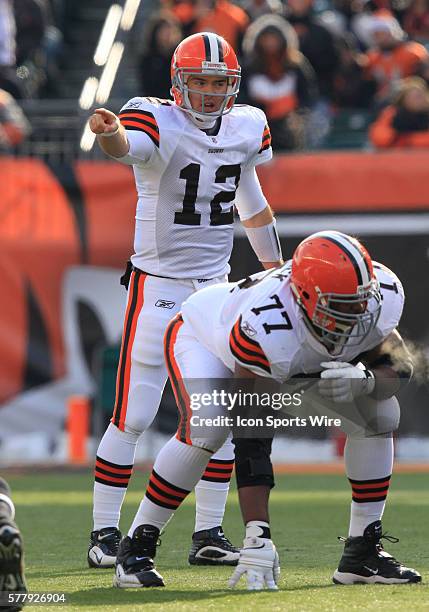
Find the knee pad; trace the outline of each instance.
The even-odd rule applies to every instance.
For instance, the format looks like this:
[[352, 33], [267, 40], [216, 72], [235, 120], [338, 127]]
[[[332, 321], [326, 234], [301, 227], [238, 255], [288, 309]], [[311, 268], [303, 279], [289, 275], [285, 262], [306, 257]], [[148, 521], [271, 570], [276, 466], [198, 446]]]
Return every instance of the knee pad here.
[[265, 485], [271, 488], [274, 486], [273, 470], [270, 456], [272, 443], [272, 439], [233, 438], [233, 442], [235, 446], [235, 462], [237, 487]]
[[125, 419], [125, 430], [141, 434], [149, 428], [153, 421], [158, 411], [165, 382], [164, 374], [157, 369], [148, 367], [144, 368], [140, 366], [139, 371], [139, 376], [134, 378], [130, 384]]
[[141, 432], [128, 428], [126, 424], [123, 431], [118, 428], [114, 423], [110, 423], [104, 435], [132, 444], [136, 444], [141, 434]]
[[360, 413], [364, 419], [365, 427], [365, 435], [368, 436], [387, 434], [391, 433], [398, 428], [400, 420], [400, 404], [395, 396], [383, 400], [379, 400], [366, 396], [358, 400]]
[[220, 436], [218, 431], [213, 431], [214, 435], [205, 437], [198, 438], [192, 437], [192, 445], [202, 449], [210, 451], [213, 454], [217, 452], [221, 448], [225, 441], [228, 434], [228, 431], [224, 436]]

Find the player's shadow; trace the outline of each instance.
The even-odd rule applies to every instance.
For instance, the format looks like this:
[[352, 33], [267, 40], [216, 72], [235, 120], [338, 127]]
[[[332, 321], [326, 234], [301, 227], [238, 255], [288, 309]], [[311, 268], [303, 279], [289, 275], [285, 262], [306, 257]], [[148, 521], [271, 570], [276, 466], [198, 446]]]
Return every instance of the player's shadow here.
[[[98, 606], [117, 604], [160, 604], [173, 602], [177, 604], [184, 601], [192, 602], [203, 601], [207, 599], [216, 599], [220, 600], [225, 597], [244, 596], [255, 597], [255, 595], [267, 593], [267, 590], [257, 591], [247, 591], [244, 587], [233, 590], [227, 588], [196, 592], [197, 591], [177, 590], [172, 590], [168, 588], [144, 589], [129, 589], [97, 588], [79, 591], [70, 594], [66, 594], [68, 604], [79, 607], [83, 607], [92, 604], [96, 602]], [[295, 587], [281, 587], [278, 593], [305, 590], [331, 588], [335, 588], [335, 584], [306, 584], [306, 585]]]

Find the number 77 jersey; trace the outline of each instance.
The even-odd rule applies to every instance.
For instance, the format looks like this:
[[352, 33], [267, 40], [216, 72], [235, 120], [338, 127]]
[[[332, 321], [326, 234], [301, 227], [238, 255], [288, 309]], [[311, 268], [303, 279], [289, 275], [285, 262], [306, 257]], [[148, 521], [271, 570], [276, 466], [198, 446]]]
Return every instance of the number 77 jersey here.
[[190, 117], [172, 102], [150, 98], [133, 98], [121, 109], [119, 116], [130, 143], [130, 153], [119, 161], [133, 165], [138, 197], [133, 264], [148, 273], [173, 278], [214, 278], [228, 273], [233, 239], [233, 207], [242, 172], [272, 158], [271, 139], [265, 116], [261, 110], [245, 105], [235, 105], [230, 113], [222, 117], [216, 134], [209, 134], [195, 126]]
[[[279, 269], [261, 272], [236, 283], [226, 283], [205, 288], [188, 298], [182, 306], [182, 315], [185, 325], [202, 345], [219, 358], [233, 373], [237, 364], [260, 376], [267, 377], [283, 382], [296, 375], [320, 373], [320, 362], [334, 360], [352, 362], [361, 355], [379, 345], [397, 326], [401, 317], [404, 301], [404, 293], [400, 281], [392, 271], [374, 261], [374, 270], [381, 287], [382, 307], [376, 326], [360, 344], [344, 345], [341, 352], [334, 355], [311, 333], [304, 319], [304, 315], [293, 294], [290, 283], [291, 260]], [[368, 309], [376, 308], [375, 300], [368, 302]]]

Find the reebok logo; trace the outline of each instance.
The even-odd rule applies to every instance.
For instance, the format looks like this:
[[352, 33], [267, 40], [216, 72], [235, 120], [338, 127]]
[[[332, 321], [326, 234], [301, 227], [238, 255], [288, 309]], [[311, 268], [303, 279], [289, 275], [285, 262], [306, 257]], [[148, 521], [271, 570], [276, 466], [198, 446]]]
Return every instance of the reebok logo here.
[[137, 101], [133, 102], [129, 102], [127, 106], [127, 108], [139, 108], [141, 106], [141, 102]]
[[176, 302], [160, 299], [155, 303], [155, 306], [161, 308], [171, 309], [175, 306]]
[[257, 331], [246, 321], [245, 321], [241, 323], [241, 330], [249, 336], [253, 336], [257, 335]]

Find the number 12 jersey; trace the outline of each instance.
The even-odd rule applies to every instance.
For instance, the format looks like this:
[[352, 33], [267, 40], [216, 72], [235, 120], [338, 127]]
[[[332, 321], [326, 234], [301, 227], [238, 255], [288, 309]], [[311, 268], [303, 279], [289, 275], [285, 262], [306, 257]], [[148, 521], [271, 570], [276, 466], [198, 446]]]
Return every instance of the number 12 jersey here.
[[171, 278], [214, 278], [228, 273], [233, 240], [233, 207], [242, 172], [271, 159], [272, 155], [270, 132], [263, 111], [249, 105], [235, 105], [230, 113], [222, 117], [218, 133], [210, 135], [196, 126], [186, 113], [170, 101], [137, 97], [127, 102], [118, 114], [130, 143], [130, 152], [120, 160], [133, 166], [138, 196], [133, 264], [148, 273]]

